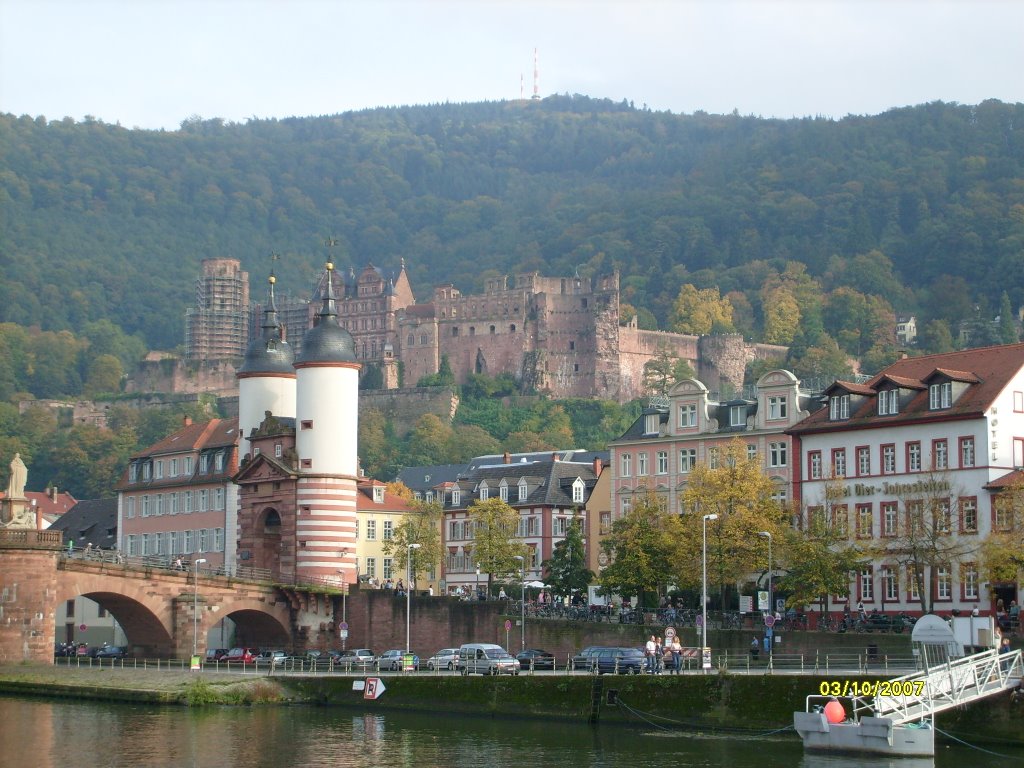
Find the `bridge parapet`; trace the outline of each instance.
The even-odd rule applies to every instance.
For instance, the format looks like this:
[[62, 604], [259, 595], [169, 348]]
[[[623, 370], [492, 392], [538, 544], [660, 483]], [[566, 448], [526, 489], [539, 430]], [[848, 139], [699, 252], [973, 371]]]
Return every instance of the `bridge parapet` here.
[[57, 550], [63, 548], [63, 532], [58, 531], [27, 529], [12, 529], [0, 529], [0, 548], [13, 549], [34, 549]]

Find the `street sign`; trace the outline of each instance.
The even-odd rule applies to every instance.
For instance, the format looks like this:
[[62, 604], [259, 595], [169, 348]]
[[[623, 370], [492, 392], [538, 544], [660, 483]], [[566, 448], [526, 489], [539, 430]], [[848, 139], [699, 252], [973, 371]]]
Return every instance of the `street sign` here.
[[764, 614], [764, 623], [766, 627], [770, 628], [774, 626], [776, 620], [774, 616], [768, 613]]
[[369, 700], [375, 700], [381, 696], [386, 690], [383, 680], [373, 677], [366, 680], [364, 691], [364, 699]]
[[676, 631], [674, 627], [668, 625], [664, 632], [664, 638], [667, 644], [672, 638], [676, 636]]
[[512, 627], [512, 623], [511, 620], [506, 619], [504, 626], [506, 633], [510, 631]]
[[739, 609], [741, 613], [749, 613], [753, 611], [753, 600], [752, 596], [746, 595], [741, 595], [739, 599]]
[[349, 635], [349, 633], [347, 629], [342, 629], [339, 634], [341, 639], [347, 639]]
[[87, 629], [87, 625], [83, 623], [83, 624], [80, 625], [79, 628], [81, 631], [86, 631]]
[[344, 631], [346, 631], [350, 628], [347, 622], [344, 621], [340, 623], [339, 628]]
[[702, 669], [711, 669], [711, 647], [704, 647], [702, 650]]
[[770, 610], [769, 593], [765, 590], [760, 590], [757, 592], [758, 602], [758, 609], [762, 611]]
[[699, 627], [703, 626], [703, 617], [701, 614], [697, 614], [695, 622], [697, 627]]

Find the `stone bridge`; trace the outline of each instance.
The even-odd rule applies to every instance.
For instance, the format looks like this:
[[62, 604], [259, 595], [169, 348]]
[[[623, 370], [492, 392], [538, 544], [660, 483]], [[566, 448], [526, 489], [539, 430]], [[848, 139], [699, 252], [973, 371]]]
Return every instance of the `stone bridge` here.
[[35, 661], [53, 662], [57, 611], [61, 603], [81, 595], [91, 599], [108, 611], [124, 629], [132, 656], [187, 658], [196, 644], [200, 654], [205, 650], [207, 631], [228, 616], [235, 624], [237, 645], [286, 648], [299, 653], [310, 647], [333, 646], [343, 601], [340, 592], [248, 582], [223, 576], [158, 568], [139, 563], [68, 557], [63, 547], [62, 532], [0, 529], [0, 662]]

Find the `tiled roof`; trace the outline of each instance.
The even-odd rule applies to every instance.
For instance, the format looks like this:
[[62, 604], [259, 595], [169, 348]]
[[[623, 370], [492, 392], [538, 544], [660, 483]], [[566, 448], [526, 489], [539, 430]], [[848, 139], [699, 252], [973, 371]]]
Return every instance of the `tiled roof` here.
[[198, 422], [189, 424], [160, 441], [144, 449], [130, 458], [136, 459], [166, 454], [234, 444], [237, 440], [238, 428], [238, 418], [215, 419], [205, 422]]
[[[830, 421], [827, 407], [818, 410], [786, 432], [797, 434], [870, 427], [883, 424], [887, 426], [945, 420], [958, 417], [980, 417], [1024, 365], [1024, 343], [964, 350], [957, 352], [906, 358], [893, 363], [856, 391], [851, 388], [859, 386], [837, 381], [827, 392], [839, 387], [869, 396], [852, 411], [849, 419]], [[969, 384], [948, 409], [929, 410], [929, 392], [923, 388], [908, 402], [901, 405], [899, 414], [879, 417], [874, 393], [879, 381], [902, 379], [924, 382], [940, 377]]]
[[1024, 471], [1019, 469], [1008, 473], [988, 483], [983, 487], [987, 490], [1000, 490], [1020, 485], [1024, 485]]
[[[57, 492], [52, 498], [48, 492], [25, 491], [23, 496], [28, 502], [30, 508], [35, 500], [35, 509], [39, 510], [47, 519], [57, 519], [75, 506], [79, 502], [68, 492]], [[0, 491], [0, 499], [6, 498], [6, 493]]]
[[389, 492], [385, 489], [383, 502], [378, 503], [373, 500], [373, 488], [386, 486], [382, 482], [374, 480], [360, 480], [357, 487], [359, 492], [357, 496], [357, 510], [365, 512], [381, 511], [392, 512], [411, 512], [414, 508], [411, 502], [400, 496]]
[[105, 549], [112, 549], [116, 546], [117, 528], [117, 498], [102, 499], [84, 500], [76, 503], [71, 509], [50, 526], [50, 530], [63, 531], [66, 539], [73, 540], [76, 549], [88, 544]]
[[[578, 476], [585, 484], [588, 496], [597, 480], [592, 463], [581, 463], [549, 460], [543, 461], [489, 465], [468, 473], [459, 480], [459, 486], [464, 492], [460, 506], [468, 506], [479, 497], [479, 485], [485, 481], [492, 492], [490, 497], [497, 497], [497, 491], [503, 478], [510, 489], [508, 504], [514, 507], [536, 505], [569, 507], [577, 503], [572, 501], [572, 484]], [[521, 479], [526, 480], [530, 490], [526, 500], [520, 502], [517, 489]]]

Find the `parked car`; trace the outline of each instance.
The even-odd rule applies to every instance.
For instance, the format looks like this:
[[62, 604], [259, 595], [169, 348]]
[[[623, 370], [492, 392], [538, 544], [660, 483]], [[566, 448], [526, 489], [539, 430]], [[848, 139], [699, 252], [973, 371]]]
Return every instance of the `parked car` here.
[[207, 663], [221, 661], [228, 653], [230, 649], [222, 648], [208, 648], [205, 655], [205, 659]]
[[607, 646], [591, 646], [583, 649], [571, 659], [571, 665], [573, 670], [584, 670], [593, 671], [596, 663], [596, 656], [602, 651], [611, 648]]
[[91, 654], [93, 658], [100, 659], [124, 659], [127, 655], [127, 649], [120, 646], [111, 646], [107, 645], [102, 647], [94, 649]]
[[257, 656], [254, 663], [267, 665], [272, 664], [282, 664], [289, 656], [282, 650], [262, 650]]
[[454, 670], [458, 659], [459, 652], [459, 648], [447, 648], [440, 650], [428, 659], [426, 663], [429, 670], [442, 669]]
[[540, 649], [527, 649], [517, 654], [516, 658], [520, 663], [522, 669], [547, 670], [554, 670], [556, 662], [553, 654]]
[[343, 665], [343, 668], [350, 670], [359, 669], [364, 670], [374, 668], [376, 663], [376, 657], [374, 653], [371, 649], [349, 649], [341, 652], [337, 658], [336, 663]]
[[643, 672], [646, 657], [644, 651], [638, 648], [618, 647], [602, 649], [595, 657], [597, 674], [608, 674], [612, 673], [625, 674], [639, 674]]
[[243, 647], [237, 647], [229, 650], [227, 654], [221, 659], [222, 662], [229, 663], [244, 663], [249, 664], [254, 663], [259, 653], [259, 648]]
[[[404, 656], [406, 655], [404, 650], [387, 650], [378, 657], [378, 669], [383, 670], [401, 671], [404, 667]], [[416, 654], [412, 654], [414, 671], [419, 671], [419, 658]]]
[[518, 675], [521, 667], [520, 662], [499, 645], [484, 643], [470, 643], [461, 645], [457, 667], [464, 676], [473, 673], [488, 675], [508, 674]]

